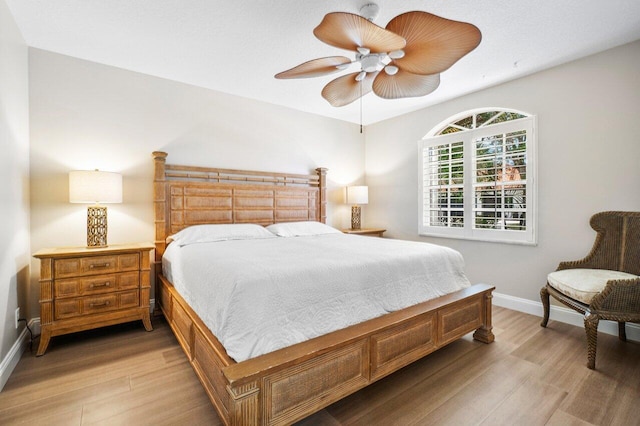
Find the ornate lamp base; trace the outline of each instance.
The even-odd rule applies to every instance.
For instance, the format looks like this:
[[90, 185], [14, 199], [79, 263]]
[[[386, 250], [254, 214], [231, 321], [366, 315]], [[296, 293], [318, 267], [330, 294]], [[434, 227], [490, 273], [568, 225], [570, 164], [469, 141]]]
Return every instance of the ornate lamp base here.
[[87, 209], [87, 248], [96, 248], [107, 247], [107, 207], [97, 206], [89, 206]]
[[361, 207], [358, 205], [353, 205], [352, 207], [351, 224], [351, 229], [357, 230], [361, 229]]

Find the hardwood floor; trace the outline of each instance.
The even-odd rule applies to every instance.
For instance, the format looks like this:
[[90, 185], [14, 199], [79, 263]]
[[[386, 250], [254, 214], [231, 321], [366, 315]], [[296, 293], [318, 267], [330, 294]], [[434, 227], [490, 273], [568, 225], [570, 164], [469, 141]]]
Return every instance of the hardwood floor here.
[[[586, 368], [586, 343], [583, 329], [551, 320], [547, 329], [539, 327], [540, 318], [495, 307], [493, 321], [496, 341], [489, 345], [476, 342], [468, 336], [429, 356], [301, 421], [299, 425], [536, 425], [640, 425], [640, 342], [619, 342], [615, 336], [599, 334], [596, 371]], [[167, 324], [161, 318], [153, 318], [155, 331], [146, 333], [141, 322], [132, 323], [53, 338], [45, 357], [35, 358], [34, 353], [25, 353], [0, 395], [0, 425], [81, 425], [94, 424], [117, 425], [217, 425], [221, 423]]]

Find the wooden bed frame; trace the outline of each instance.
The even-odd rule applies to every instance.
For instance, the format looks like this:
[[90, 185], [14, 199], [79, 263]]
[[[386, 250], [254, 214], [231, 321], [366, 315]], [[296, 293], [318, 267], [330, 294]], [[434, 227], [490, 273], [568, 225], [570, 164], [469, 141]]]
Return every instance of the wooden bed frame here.
[[219, 341], [161, 273], [161, 261], [166, 245], [166, 237], [190, 225], [206, 223], [257, 223], [265, 225], [280, 222], [308, 220], [326, 221], [326, 169], [316, 169], [317, 175], [301, 175], [166, 165], [167, 152], [154, 152], [155, 173], [154, 194], [156, 240], [155, 269], [157, 273], [156, 300], [223, 422], [230, 425], [290, 424], [311, 414], [475, 330], [473, 338], [487, 344], [494, 340], [491, 322], [491, 300], [493, 287], [481, 284], [294, 345], [238, 363], [229, 357]]

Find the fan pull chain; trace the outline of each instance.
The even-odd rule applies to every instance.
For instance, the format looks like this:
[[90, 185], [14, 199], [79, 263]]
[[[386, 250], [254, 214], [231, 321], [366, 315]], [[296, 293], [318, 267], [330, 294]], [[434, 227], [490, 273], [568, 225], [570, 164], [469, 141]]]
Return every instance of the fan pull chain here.
[[360, 94], [360, 99], [359, 97], [360, 105], [360, 134], [363, 134], [362, 113], [363, 108], [362, 101], [363, 103], [362, 98], [363, 94], [362, 93], [362, 86], [364, 78], [359, 82]]

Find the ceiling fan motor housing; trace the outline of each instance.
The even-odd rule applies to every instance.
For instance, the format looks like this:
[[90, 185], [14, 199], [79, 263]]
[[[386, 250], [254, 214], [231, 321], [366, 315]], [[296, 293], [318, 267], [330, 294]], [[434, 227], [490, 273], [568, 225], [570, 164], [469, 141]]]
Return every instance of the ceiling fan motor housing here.
[[[384, 65], [381, 59], [381, 55], [377, 54], [371, 54], [367, 55], [361, 55], [359, 59], [357, 54], [356, 58], [360, 63], [363, 71], [370, 73], [370, 72], [374, 72], [378, 71], [382, 69]], [[386, 54], [383, 55], [386, 56]]]

